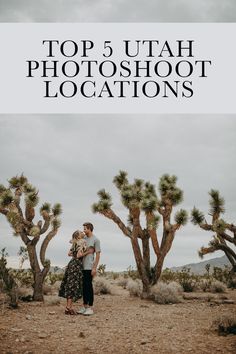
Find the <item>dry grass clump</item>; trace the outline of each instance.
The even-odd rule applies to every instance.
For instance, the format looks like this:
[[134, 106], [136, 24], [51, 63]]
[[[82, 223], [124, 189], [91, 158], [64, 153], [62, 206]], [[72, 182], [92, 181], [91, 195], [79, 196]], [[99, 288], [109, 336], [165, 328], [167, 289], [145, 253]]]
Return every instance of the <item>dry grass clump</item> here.
[[120, 277], [117, 283], [117, 284], [125, 289], [127, 288], [128, 279], [123, 277]]
[[226, 292], [227, 288], [225, 284], [219, 281], [216, 280], [212, 282], [210, 287], [210, 291], [214, 293], [222, 293]]
[[111, 294], [112, 292], [112, 287], [108, 280], [103, 277], [96, 277], [93, 281], [94, 292], [96, 295], [101, 294]]
[[236, 315], [235, 313], [230, 315], [225, 315], [220, 317], [213, 322], [213, 327], [217, 329], [219, 335], [223, 335], [234, 334], [236, 335]]
[[169, 304], [178, 303], [182, 301], [182, 297], [181, 295], [183, 292], [183, 288], [176, 282], [165, 283], [163, 282], [159, 282], [159, 283], [151, 288], [150, 298], [154, 300], [156, 303], [161, 304]]
[[51, 285], [47, 284], [44, 284], [43, 287], [43, 294], [46, 295], [52, 295], [53, 290]]
[[208, 279], [204, 278], [202, 278], [198, 283], [198, 287], [201, 291], [206, 292], [210, 291], [212, 281]]
[[142, 283], [140, 279], [132, 280], [134, 279], [129, 279], [127, 283], [126, 288], [129, 292], [131, 296], [136, 296], [140, 297], [142, 293]]
[[45, 296], [44, 299], [44, 303], [47, 305], [52, 306], [59, 305], [60, 303], [60, 298], [58, 296], [54, 295], [49, 295], [51, 296]]

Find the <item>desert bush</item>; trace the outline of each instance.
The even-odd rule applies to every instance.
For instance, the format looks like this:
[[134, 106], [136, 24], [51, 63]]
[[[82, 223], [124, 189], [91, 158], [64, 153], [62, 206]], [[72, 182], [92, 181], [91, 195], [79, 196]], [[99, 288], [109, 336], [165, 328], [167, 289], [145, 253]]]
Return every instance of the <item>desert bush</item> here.
[[94, 292], [96, 295], [101, 294], [111, 294], [112, 290], [110, 283], [105, 278], [101, 277], [96, 277], [93, 282], [94, 290]]
[[61, 283], [61, 281], [57, 280], [53, 285], [52, 287], [54, 291], [58, 291], [60, 287]]
[[119, 278], [119, 273], [115, 272], [112, 272], [112, 279], [115, 280]]
[[235, 334], [236, 334], [236, 314], [234, 313], [230, 315], [225, 315], [220, 317], [213, 322], [213, 327], [217, 330], [220, 335]]
[[168, 282], [166, 283], [173, 281], [177, 281], [178, 279], [178, 274], [180, 273], [176, 272], [175, 272], [168, 268], [167, 268], [165, 269], [164, 269], [161, 275], [161, 281], [164, 282]]
[[125, 273], [125, 277], [133, 279], [133, 280], [140, 279], [140, 277], [137, 270], [136, 270], [131, 266], [129, 266], [126, 271]]
[[45, 279], [45, 282], [51, 285], [53, 285], [58, 281], [62, 281], [64, 274], [65, 273], [57, 273], [49, 272]]
[[50, 296], [45, 296], [45, 301], [44, 301], [46, 305], [53, 306], [59, 305], [60, 303], [60, 298], [58, 296], [52, 295], [48, 295]]
[[227, 288], [225, 284], [222, 282], [215, 280], [213, 281], [212, 282], [210, 287], [210, 291], [214, 293], [221, 293], [225, 292]]
[[191, 292], [195, 290], [196, 290], [197, 286], [198, 280], [196, 276], [193, 275], [195, 274], [190, 273], [190, 268], [188, 268], [184, 267], [177, 275], [177, 279], [180, 284], [185, 292]]
[[120, 278], [119, 279], [117, 284], [125, 289], [126, 289], [128, 281], [128, 278], [122, 277]]
[[2, 279], [0, 279], [0, 293], [2, 293], [4, 289], [4, 283]]
[[182, 299], [181, 295], [183, 291], [183, 288], [176, 282], [165, 283], [163, 282], [159, 282], [159, 283], [151, 288], [150, 298], [154, 300], [155, 302], [159, 304], [163, 304], [178, 303], [182, 301]]
[[49, 284], [44, 284], [43, 287], [43, 294], [46, 295], [51, 295], [53, 291], [52, 285], [51, 287]]
[[203, 277], [199, 280], [198, 284], [198, 288], [204, 292], [212, 291], [211, 290], [211, 286], [213, 279], [211, 278], [207, 278]]
[[30, 295], [32, 295], [32, 290], [24, 286], [23, 287], [19, 287], [18, 290], [18, 294], [19, 298], [24, 297]]
[[16, 282], [19, 287], [32, 287], [33, 281], [33, 275], [31, 270], [21, 269], [10, 269], [10, 273]]
[[134, 279], [129, 279], [127, 283], [127, 285], [126, 287], [129, 292], [131, 296], [136, 296], [140, 297], [142, 293], [142, 283], [140, 279], [132, 280]]
[[236, 289], [236, 275], [232, 275], [227, 284], [229, 288]]

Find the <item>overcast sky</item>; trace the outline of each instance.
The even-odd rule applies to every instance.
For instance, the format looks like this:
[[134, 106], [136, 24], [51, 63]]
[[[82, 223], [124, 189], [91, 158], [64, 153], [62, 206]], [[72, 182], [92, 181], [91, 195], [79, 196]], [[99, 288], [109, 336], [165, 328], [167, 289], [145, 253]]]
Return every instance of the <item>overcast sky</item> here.
[[[187, 115], [183, 116], [167, 115], [119, 115], [95, 116], [83, 115], [51, 115], [31, 116], [17, 115], [13, 116], [0, 115], [0, 183], [6, 184], [10, 177], [23, 172], [39, 190], [41, 201], [61, 202], [63, 207], [62, 224], [60, 231], [50, 244], [47, 255], [54, 265], [64, 266], [67, 262], [68, 241], [73, 231], [81, 226], [87, 220], [94, 222], [96, 235], [101, 239], [102, 253], [101, 263], [106, 264], [108, 269], [125, 269], [134, 262], [129, 240], [123, 236], [112, 222], [99, 215], [91, 214], [91, 204], [97, 200], [96, 192], [103, 186], [113, 194], [114, 208], [121, 217], [126, 221], [126, 213], [119, 200], [119, 196], [111, 181], [120, 169], [127, 170], [131, 179], [139, 177], [157, 184], [160, 177], [163, 173], [177, 174], [179, 186], [184, 190], [184, 203], [180, 206], [190, 211], [194, 204], [207, 213], [208, 207], [208, 191], [212, 188], [218, 188], [226, 200], [226, 220], [235, 221], [235, 171], [234, 164], [236, 145], [235, 140], [236, 116]], [[64, 1], [0, 0], [0, 22], [236, 22], [236, 2], [232, 0], [148, 0], [116, 0], [68, 0]], [[165, 262], [165, 266], [174, 266], [199, 261], [197, 251], [203, 244], [207, 245], [211, 235], [189, 224], [177, 233], [173, 246]], [[4, 217], [0, 215], [1, 248], [5, 245], [10, 256], [10, 265], [18, 265], [17, 252], [21, 243], [20, 239], [12, 236], [12, 232]]]
[[44, 0], [0, 0], [0, 21], [5, 22], [102, 22], [235, 22], [236, 16], [236, 4], [235, 0], [149, 0], [65, 0], [56, 0], [52, 1]]
[[[101, 263], [106, 264], [108, 269], [125, 269], [134, 262], [129, 239], [125, 238], [113, 223], [102, 216], [91, 214], [91, 204], [97, 201], [97, 191], [104, 187], [112, 194], [116, 212], [126, 221], [127, 214], [120, 202], [119, 195], [112, 183], [113, 178], [121, 168], [128, 171], [131, 181], [135, 178], [142, 178], [156, 184], [163, 173], [177, 174], [178, 184], [184, 191], [184, 201], [181, 206], [190, 211], [195, 204], [207, 214], [208, 206], [208, 191], [212, 188], [219, 189], [226, 200], [227, 213], [225, 217], [229, 221], [235, 221], [236, 199], [235, 183], [236, 173], [233, 162], [236, 154], [235, 132], [236, 128], [236, 116], [188, 115], [181, 116], [169, 115], [90, 115], [43, 115], [39, 116], [9, 115], [0, 115], [0, 139], [1, 183], [6, 184], [9, 177], [23, 172], [39, 190], [40, 202], [61, 202], [63, 207], [62, 226], [59, 233], [49, 245], [48, 254], [53, 264], [64, 266], [67, 261], [68, 242], [73, 231], [81, 227], [83, 222], [89, 220], [95, 224], [95, 234], [101, 239], [102, 251]], [[172, 249], [166, 261], [165, 266], [179, 265], [199, 261], [197, 250], [210, 240], [211, 234], [202, 231], [190, 223], [178, 232]], [[0, 219], [1, 245], [6, 246], [9, 254], [15, 257], [21, 243], [19, 238], [13, 237], [10, 227], [2, 215]]]

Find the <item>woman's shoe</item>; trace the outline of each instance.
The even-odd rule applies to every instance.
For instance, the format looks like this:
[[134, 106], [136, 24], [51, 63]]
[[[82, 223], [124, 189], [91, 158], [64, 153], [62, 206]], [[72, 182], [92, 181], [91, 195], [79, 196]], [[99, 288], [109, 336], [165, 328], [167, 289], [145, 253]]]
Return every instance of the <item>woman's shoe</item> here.
[[70, 308], [66, 307], [65, 312], [66, 315], [76, 315], [76, 312], [72, 309], [68, 309]]

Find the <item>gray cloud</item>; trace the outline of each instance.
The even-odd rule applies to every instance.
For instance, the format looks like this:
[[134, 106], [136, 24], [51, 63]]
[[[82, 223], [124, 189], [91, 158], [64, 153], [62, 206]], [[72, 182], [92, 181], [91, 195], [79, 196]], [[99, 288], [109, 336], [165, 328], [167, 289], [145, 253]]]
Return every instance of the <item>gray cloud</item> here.
[[[54, 264], [66, 265], [68, 241], [73, 231], [82, 225], [85, 220], [91, 220], [96, 227], [96, 232], [101, 240], [103, 249], [101, 262], [114, 269], [124, 269], [134, 262], [128, 239], [124, 237], [112, 222], [99, 215], [92, 214], [91, 206], [97, 199], [97, 191], [104, 187], [112, 194], [115, 211], [126, 221], [126, 211], [121, 205], [119, 196], [112, 182], [114, 175], [121, 169], [127, 170], [131, 179], [139, 177], [157, 184], [160, 176], [164, 173], [176, 174], [180, 185], [184, 192], [184, 202], [181, 206], [190, 211], [195, 204], [207, 214], [208, 206], [208, 191], [212, 188], [218, 188], [226, 200], [226, 220], [235, 221], [236, 195], [234, 186], [236, 174], [233, 164], [236, 148], [235, 139], [236, 119], [235, 115], [146, 115], [4, 115], [0, 115], [0, 142], [1, 183], [5, 184], [10, 177], [23, 172], [39, 190], [41, 202], [48, 201], [52, 203], [59, 201], [63, 206], [62, 226], [59, 233], [50, 244], [48, 255]], [[198, 260], [197, 251], [203, 244], [207, 244], [211, 235], [201, 231], [190, 224], [179, 231], [174, 242], [174, 246], [166, 261], [166, 266], [178, 265]], [[8, 248], [10, 255], [15, 256], [21, 241], [11, 236], [12, 231], [4, 218], [0, 216], [1, 245]]]
[[236, 4], [234, 0], [201, 0], [197, 1], [193, 0], [149, 0], [148, 2], [143, 0], [129, 0], [131, 1], [119, 0], [115, 1], [109, 0], [69, 0], [65, 1], [61, 0], [50, 1], [46, 0], [35, 1], [29, 0], [7, 0], [0, 0], [0, 21], [5, 22], [235, 22], [236, 16]]

